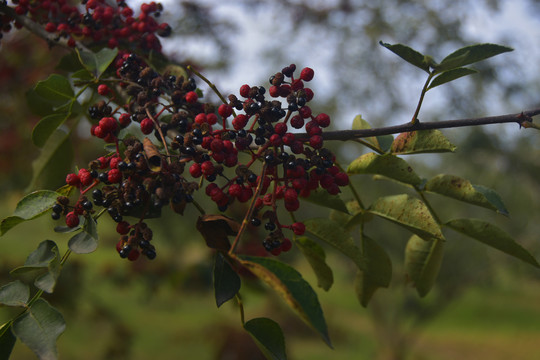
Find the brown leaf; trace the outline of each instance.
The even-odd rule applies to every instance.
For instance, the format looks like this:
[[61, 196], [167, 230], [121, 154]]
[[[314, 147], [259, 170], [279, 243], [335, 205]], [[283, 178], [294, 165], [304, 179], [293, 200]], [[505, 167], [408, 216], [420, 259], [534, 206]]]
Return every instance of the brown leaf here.
[[156, 147], [148, 138], [144, 138], [143, 143], [143, 148], [146, 155], [147, 160], [149, 168], [154, 172], [159, 172], [161, 169], [161, 155]]
[[203, 235], [208, 247], [220, 250], [228, 251], [230, 247], [228, 236], [237, 234], [240, 229], [240, 224], [234, 220], [223, 215], [204, 215], [199, 217], [196, 226], [198, 231]]

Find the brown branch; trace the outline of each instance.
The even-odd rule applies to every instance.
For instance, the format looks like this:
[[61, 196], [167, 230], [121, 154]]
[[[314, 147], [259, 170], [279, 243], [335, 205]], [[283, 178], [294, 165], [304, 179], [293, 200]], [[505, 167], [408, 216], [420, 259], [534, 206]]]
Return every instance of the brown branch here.
[[[27, 16], [18, 15], [14, 10], [14, 9], [0, 2], [0, 14], [4, 14], [14, 19], [25, 28], [37, 36], [46, 40], [50, 47], [56, 45], [70, 49], [74, 49], [68, 45], [68, 38], [61, 36], [55, 33], [50, 33], [45, 30], [43, 26], [37, 23], [32, 20]], [[76, 47], [80, 50], [87, 51], [91, 51], [79, 42], [76, 42]]]
[[[378, 128], [355, 130], [344, 130], [323, 132], [322, 136], [324, 140], [336, 140], [345, 141], [368, 137], [385, 135], [422, 130], [427, 130], [451, 128], [477, 126], [493, 124], [512, 123], [516, 123], [524, 127], [536, 127], [532, 125], [532, 117], [540, 114], [540, 108], [531, 110], [525, 111], [521, 113], [496, 116], [486, 117], [449, 120], [430, 122], [418, 122], [414, 124], [410, 123], [399, 125]], [[295, 134], [298, 139], [306, 139], [310, 137], [305, 133]]]

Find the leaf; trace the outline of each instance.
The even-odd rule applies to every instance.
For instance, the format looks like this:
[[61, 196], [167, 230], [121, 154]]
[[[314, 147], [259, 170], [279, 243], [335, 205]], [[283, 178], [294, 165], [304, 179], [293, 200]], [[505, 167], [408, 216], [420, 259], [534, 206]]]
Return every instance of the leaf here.
[[540, 267], [540, 266], [536, 259], [525, 249], [520, 245], [509, 235], [497, 226], [478, 219], [457, 219], [447, 222], [445, 225], [457, 231], [505, 253], [519, 259], [536, 267]]
[[435, 66], [436, 72], [441, 72], [468, 65], [497, 55], [506, 52], [513, 51], [513, 49], [505, 46], [494, 44], [485, 43], [481, 44], [478, 44], [465, 47], [457, 50], [442, 60], [439, 65]]
[[477, 73], [478, 71], [468, 68], [454, 68], [456, 69], [449, 70], [442, 73], [433, 79], [427, 89], [428, 90], [443, 84], [471, 74]]
[[63, 317], [60, 312], [51, 306], [44, 299], [40, 298], [35, 301], [22, 315], [15, 319], [12, 326], [14, 334], [19, 339], [26, 345], [42, 360], [54, 360], [58, 358], [56, 346], [57, 339], [65, 329], [65, 322]]
[[362, 252], [366, 265], [364, 270], [358, 270], [355, 282], [355, 289], [358, 299], [363, 307], [366, 307], [369, 301], [375, 292], [380, 287], [389, 287], [392, 275], [392, 264], [388, 255], [384, 249], [372, 239], [366, 236], [362, 236]]
[[69, 240], [68, 245], [69, 249], [78, 254], [85, 254], [90, 253], [96, 250], [98, 246], [98, 236], [97, 231], [96, 222], [91, 216], [87, 216], [83, 227], [83, 231], [76, 234]]
[[216, 254], [214, 265], [214, 287], [216, 303], [218, 308], [224, 303], [233, 298], [238, 292], [241, 286], [241, 281], [238, 275], [226, 260], [222, 253], [218, 252]]
[[18, 224], [25, 221], [34, 219], [42, 215], [50, 209], [54, 205], [59, 194], [53, 191], [47, 190], [39, 190], [41, 191], [36, 191], [29, 194], [19, 201], [14, 212], [13, 216], [3, 219], [0, 225], [0, 236], [2, 236], [9, 230]]
[[105, 47], [96, 53], [87, 51], [77, 51], [79, 59], [83, 66], [97, 78], [99, 79], [105, 71], [114, 60], [118, 52], [118, 49], [110, 49]]
[[314, 271], [318, 281], [318, 286], [327, 291], [328, 291], [334, 282], [332, 269], [325, 263], [326, 255], [323, 248], [315, 242], [306, 237], [301, 237], [296, 239], [295, 243], [307, 260], [313, 270]]
[[32, 132], [32, 141], [35, 145], [39, 147], [43, 147], [48, 139], [51, 135], [70, 115], [62, 112], [61, 114], [52, 114], [47, 116], [43, 118], [37, 123]]
[[423, 297], [429, 292], [434, 284], [439, 272], [442, 262], [444, 246], [444, 241], [439, 239], [430, 239], [426, 240], [414, 235], [408, 241], [405, 252], [405, 267], [408, 275], [413, 282], [419, 295]]
[[509, 213], [504, 204], [498, 193], [491, 189], [483, 186], [481, 185], [473, 185], [474, 189], [479, 192], [483, 194], [490, 203], [494, 206], [495, 206], [498, 212], [504, 215], [509, 216]]
[[34, 89], [35, 92], [43, 99], [55, 106], [59, 106], [71, 101], [74, 100], [74, 94], [73, 90], [69, 81], [66, 77], [56, 74], [51, 74], [46, 80], [38, 82]]
[[306, 231], [315, 236], [319, 239], [331, 245], [348, 257], [356, 264], [359, 269], [363, 269], [365, 265], [360, 249], [355, 245], [353, 240], [348, 231], [347, 231], [333, 220], [322, 218], [315, 218], [303, 221], [306, 227]]
[[30, 110], [36, 115], [42, 117], [50, 115], [54, 113], [54, 106], [46, 99], [42, 97], [36, 93], [35, 89], [31, 89], [25, 93], [25, 98], [26, 96], [26, 101]]
[[424, 130], [420, 131], [417, 131], [402, 133], [396, 137], [392, 145], [391, 153], [399, 155], [409, 154], [428, 153], [452, 152], [457, 148], [438, 130]]
[[60, 254], [57, 246], [52, 240], [45, 240], [39, 244], [38, 248], [29, 254], [23, 266], [18, 267], [11, 271], [11, 274], [16, 275], [28, 275], [35, 276], [41, 274], [34, 280], [34, 285], [45, 292], [52, 293], [56, 284], [57, 279], [60, 273]]
[[228, 251], [230, 247], [228, 236], [235, 235], [237, 234], [241, 225], [234, 220], [223, 215], [204, 215], [198, 218], [196, 226], [197, 230], [202, 234], [208, 247], [219, 250]]
[[346, 206], [342, 199], [336, 195], [331, 195], [326, 191], [315, 190], [317, 191], [311, 191], [310, 196], [304, 199], [317, 205], [322, 206], [342, 212], [348, 213]]
[[415, 66], [429, 73], [430, 71], [430, 63], [426, 57], [426, 56], [411, 48], [407, 46], [400, 44], [395, 44], [393, 45], [380, 41], [379, 44], [388, 49], [406, 61]]
[[403, 183], [415, 186], [419, 185], [422, 181], [409, 164], [404, 160], [391, 154], [378, 155], [374, 153], [368, 153], [359, 157], [350, 163], [347, 169], [347, 174], [376, 174], [385, 176]]
[[12, 323], [8, 322], [0, 327], [0, 359], [9, 359], [13, 348], [16, 342], [16, 338], [13, 334], [11, 330]]
[[434, 237], [438, 239], [444, 240], [440, 227], [434, 219], [426, 205], [420, 200], [405, 194], [382, 197], [375, 201], [368, 210], [370, 213], [391, 221], [406, 228], [420, 237], [428, 239]]
[[29, 299], [30, 294], [30, 290], [28, 286], [19, 280], [16, 280], [5, 285], [0, 288], [0, 303], [9, 306], [25, 306]]
[[[476, 186], [471, 184], [469, 181], [453, 175], [440, 174], [429, 180], [424, 186], [424, 190], [449, 197], [465, 202], [492, 210], [497, 211], [502, 214], [509, 215], [499, 196], [492, 190], [483, 187], [484, 192], [478, 191]], [[483, 194], [488, 190], [492, 191], [491, 201]]]
[[303, 279], [300, 273], [288, 265], [273, 259], [247, 256], [243, 256], [238, 261], [260, 279], [267, 283], [271, 287], [282, 297], [293, 310], [295, 310], [304, 321], [320, 334], [329, 347], [332, 347], [328, 333], [326, 322], [316, 294], [309, 284]]
[[252, 336], [256, 343], [267, 359], [278, 360], [286, 360], [285, 343], [283, 333], [279, 325], [273, 320], [266, 318], [256, 318], [250, 320], [244, 324], [245, 330]]
[[35, 159], [32, 164], [33, 174], [32, 179], [28, 187], [30, 189], [34, 188], [39, 178], [41, 178], [47, 170], [56, 175], [56, 185], [58, 182], [58, 173], [65, 173], [71, 164], [73, 153], [72, 147], [69, 138], [69, 132], [68, 132], [61, 128], [57, 128], [44, 145], [38, 158]]
[[[383, 136], [370, 137], [362, 139], [372, 144], [376, 148], [383, 152], [387, 152], [389, 150], [393, 140], [393, 135], [381, 135]], [[355, 130], [371, 129], [371, 125], [367, 121], [363, 119], [361, 115], [357, 115], [353, 121], [352, 129]]]

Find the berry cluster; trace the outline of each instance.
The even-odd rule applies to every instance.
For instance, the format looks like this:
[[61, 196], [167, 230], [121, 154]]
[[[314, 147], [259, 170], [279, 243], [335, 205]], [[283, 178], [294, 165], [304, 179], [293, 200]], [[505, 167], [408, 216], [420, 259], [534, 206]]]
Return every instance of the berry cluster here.
[[[262, 247], [274, 255], [290, 250], [292, 243], [283, 233], [283, 229], [291, 230], [296, 235], [304, 234], [305, 228], [302, 223], [282, 224], [277, 217], [279, 207], [293, 213], [300, 208], [300, 199], [310, 196], [311, 191], [321, 188], [332, 194], [340, 193], [339, 187], [348, 185], [348, 176], [334, 164], [335, 156], [324, 146], [322, 130], [330, 125], [330, 117], [323, 113], [315, 115], [307, 104], [313, 99], [313, 91], [304, 85], [314, 77], [313, 69], [304, 68], [297, 79], [294, 75], [296, 68], [294, 64], [286, 67], [271, 77], [269, 90], [261, 86], [241, 85], [240, 96], [228, 95], [228, 101], [217, 107], [200, 101], [200, 93], [193, 79], [158, 73], [137, 55], [121, 52], [114, 64], [120, 81], [114, 89], [102, 83], [96, 90], [104, 99], [88, 109], [93, 123], [91, 130], [92, 135], [116, 145], [116, 153], [91, 162], [88, 168], [67, 176], [66, 183], [80, 188], [82, 200], [87, 191], [92, 189], [93, 205], [104, 207], [118, 226], [117, 230], [122, 237], [117, 247], [121, 257], [135, 260], [140, 252], [150, 258], [155, 257], [155, 249], [147, 245], [149, 228], [142, 221], [168, 203], [177, 213], [182, 213], [187, 204], [193, 203], [193, 193], [203, 187], [205, 193], [217, 206], [219, 211], [225, 211], [235, 203], [253, 202], [250, 223], [256, 227], [265, 222], [264, 228], [268, 233]], [[131, 137], [119, 138], [121, 129], [128, 128], [134, 124], [138, 124], [142, 133], [149, 136], [142, 142]], [[127, 103], [112, 110], [116, 92], [123, 92], [129, 96]], [[125, 216], [137, 216], [140, 220], [133, 226], [123, 220]], [[305, 130], [307, 135], [298, 136], [289, 129]]]
[[[68, 45], [74, 47], [77, 41], [92, 43], [94, 45], [100, 45], [100, 43], [111, 48], [120, 47], [134, 50], [139, 49], [143, 51], [161, 51], [161, 45], [157, 36], [165, 37], [170, 35], [171, 29], [167, 23], [160, 23], [156, 20], [163, 9], [161, 4], [154, 2], [141, 4], [140, 13], [136, 18], [133, 10], [122, 0], [118, 0], [112, 5], [104, 0], [82, 0], [83, 7], [77, 7], [64, 0], [53, 1], [47, 0], [13, 0], [15, 14], [22, 16], [28, 16], [36, 23], [43, 24], [45, 31], [55, 36], [56, 39], [65, 38]], [[6, 15], [1, 18], [2, 31], [6, 32], [11, 29], [10, 23], [15, 21], [14, 17]], [[6, 6], [5, 0], [1, 5]], [[16, 22], [14, 26], [20, 26]]]

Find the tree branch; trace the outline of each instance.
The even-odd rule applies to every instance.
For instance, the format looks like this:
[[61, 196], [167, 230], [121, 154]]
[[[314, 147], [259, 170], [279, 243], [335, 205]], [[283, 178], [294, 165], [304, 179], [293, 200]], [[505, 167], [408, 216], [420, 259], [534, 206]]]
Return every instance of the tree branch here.
[[[540, 108], [526, 111], [521, 113], [477, 118], [472, 118], [427, 122], [408, 123], [400, 125], [369, 129], [330, 131], [321, 134], [324, 140], [336, 140], [345, 141], [368, 137], [385, 135], [422, 130], [428, 130], [450, 128], [477, 126], [493, 124], [510, 123], [516, 123], [523, 127], [536, 127], [532, 122], [532, 117], [540, 114]], [[295, 134], [298, 139], [306, 139], [310, 137], [304, 132], [299, 134]]]

